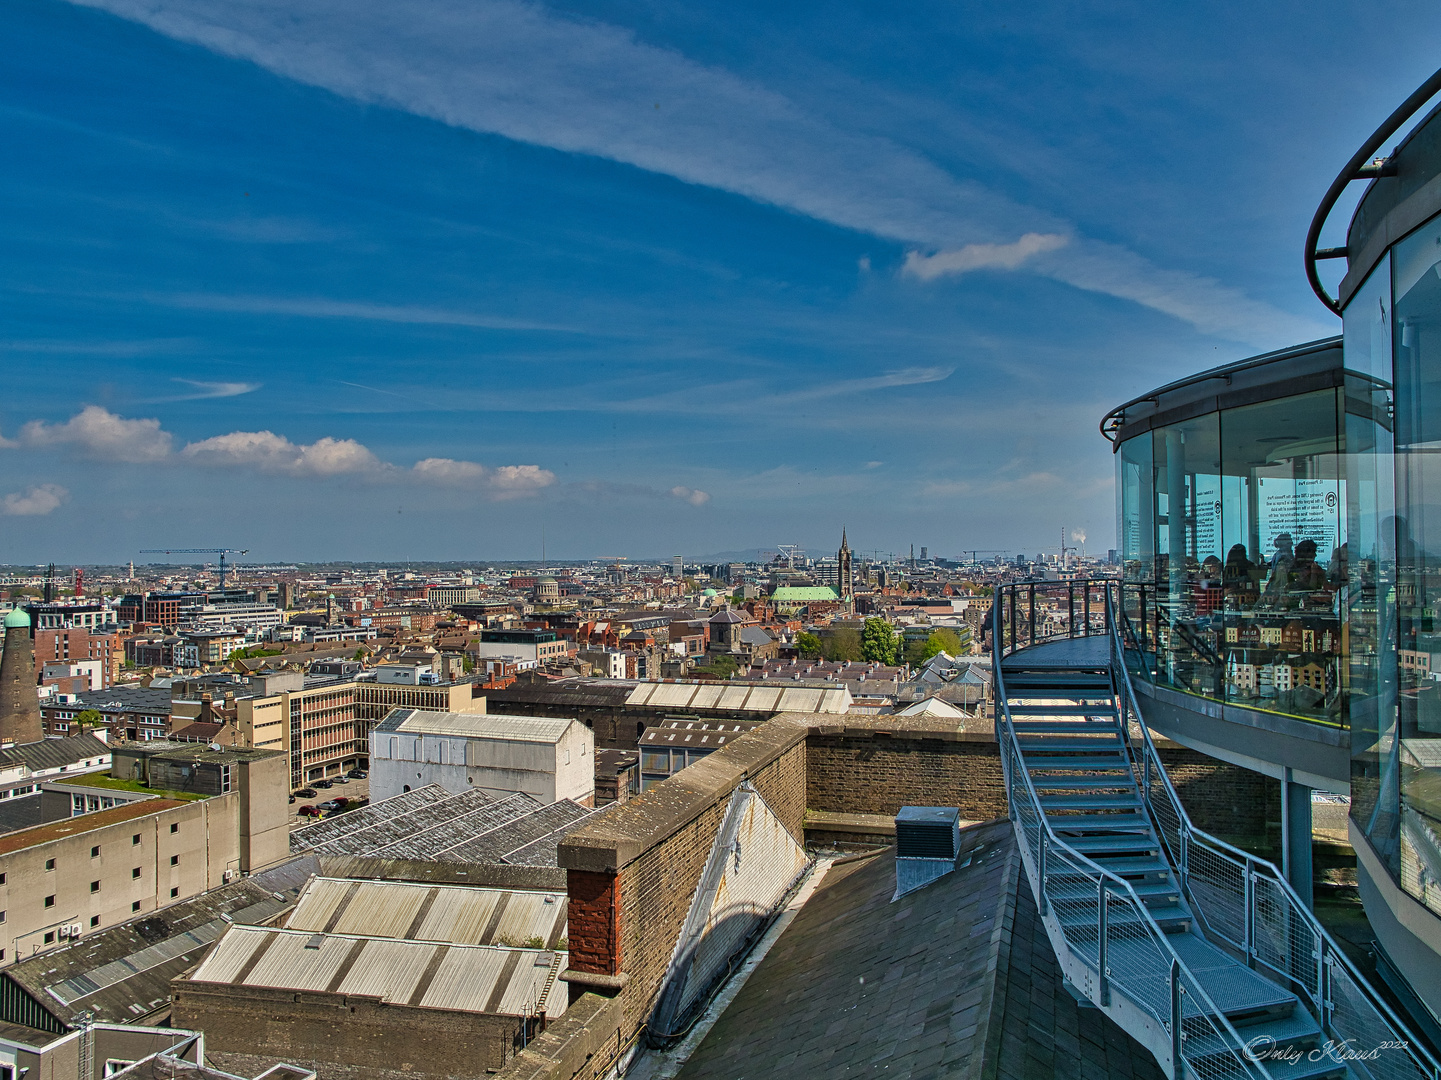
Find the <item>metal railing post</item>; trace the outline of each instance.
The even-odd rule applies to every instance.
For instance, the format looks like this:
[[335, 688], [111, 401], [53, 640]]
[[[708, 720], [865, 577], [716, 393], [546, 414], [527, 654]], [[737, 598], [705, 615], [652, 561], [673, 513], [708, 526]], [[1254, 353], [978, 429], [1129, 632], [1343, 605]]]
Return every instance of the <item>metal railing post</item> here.
[[1029, 630], [1029, 644], [1033, 646], [1036, 642], [1035, 600], [1036, 596], [1036, 588], [1033, 582], [1029, 587], [1029, 614], [1028, 618]]
[[1047, 835], [1043, 824], [1039, 832], [1038, 857], [1038, 878], [1040, 883], [1039, 894], [1039, 915], [1043, 918], [1049, 914], [1047, 887]]
[[1083, 613], [1085, 629], [1085, 636], [1091, 636], [1091, 582], [1087, 580], [1083, 588]]
[[1068, 582], [1068, 637], [1075, 637], [1075, 626], [1074, 581]]
[[1248, 862], [1244, 867], [1244, 886], [1243, 943], [1247, 966], [1254, 967], [1255, 938], [1255, 872]]
[[1110, 995], [1107, 944], [1110, 890], [1106, 886], [1105, 878], [1099, 878], [1098, 883], [1098, 972], [1100, 1005], [1104, 1008], [1110, 1005]]
[[[1017, 641], [1017, 605], [1015, 592], [1013, 588], [1010, 590], [1010, 602], [1009, 606], [1010, 614], [1010, 645], [1013, 652], [1016, 647]], [[1003, 649], [1003, 655], [1006, 655]]]
[[1174, 958], [1171, 963], [1170, 974], [1172, 1075], [1179, 1080], [1183, 1075], [1183, 1067], [1182, 1050], [1183, 1046], [1182, 1023], [1182, 999], [1183, 991], [1180, 974], [1180, 962]]

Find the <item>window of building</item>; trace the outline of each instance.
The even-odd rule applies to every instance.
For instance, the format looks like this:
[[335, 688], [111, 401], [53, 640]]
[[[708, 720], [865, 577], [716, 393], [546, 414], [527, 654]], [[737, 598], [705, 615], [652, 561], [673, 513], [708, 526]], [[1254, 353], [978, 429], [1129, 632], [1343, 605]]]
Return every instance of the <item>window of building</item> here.
[[92, 846], [90, 854], [92, 858], [99, 857], [100, 853], [100, 848], [97, 844], [97, 846]]
[[100, 922], [100, 916], [96, 915], [91, 917], [89, 925], [93, 928], [99, 926]]
[[132, 845], [139, 845], [141, 841], [141, 837], [140, 834], [132, 834]]
[[170, 864], [173, 866], [178, 865], [179, 859], [179, 855], [172, 855], [170, 859]]
[[133, 902], [131, 908], [132, 912], [139, 912], [141, 909], [141, 904], [138, 900]]
[[170, 897], [174, 898], [178, 897], [179, 890], [178, 887], [172, 887], [170, 891]]
[[49, 944], [54, 943], [56, 936], [55, 932], [46, 932], [43, 939], [45, 944]]
[[170, 832], [173, 834], [178, 832], [178, 823], [172, 823], [170, 826]]
[[45, 870], [52, 871], [56, 869], [56, 860], [53, 858], [45, 860]]
[[44, 898], [43, 906], [46, 908], [50, 908], [54, 906], [55, 902], [55, 895], [51, 894]]
[[99, 893], [101, 884], [99, 880], [90, 882], [90, 889], [91, 893]]
[[136, 879], [140, 878], [141, 874], [141, 867], [136, 867], [132, 869], [132, 878]]

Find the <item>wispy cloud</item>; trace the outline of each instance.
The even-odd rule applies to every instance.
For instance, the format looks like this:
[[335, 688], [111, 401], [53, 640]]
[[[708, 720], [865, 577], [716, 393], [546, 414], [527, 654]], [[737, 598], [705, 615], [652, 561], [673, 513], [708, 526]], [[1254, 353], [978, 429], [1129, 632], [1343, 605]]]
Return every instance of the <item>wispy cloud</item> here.
[[675, 497], [687, 502], [694, 506], [701, 506], [710, 501], [711, 497], [708, 492], [683, 486], [675, 486], [670, 489], [670, 494]]
[[959, 249], [924, 255], [917, 251], [908, 252], [903, 268], [903, 272], [927, 281], [946, 275], [958, 275], [984, 269], [1016, 270], [1035, 255], [1065, 247], [1070, 238], [1060, 234], [1027, 233], [1015, 242], [1007, 244], [971, 244]]
[[193, 387], [193, 392], [162, 398], [151, 399], [149, 403], [178, 402], [226, 398], [244, 395], [260, 389], [263, 384], [257, 382], [227, 381], [203, 381], [175, 377], [172, 381]]
[[[572, 152], [591, 154], [744, 196], [929, 252], [909, 264], [939, 269], [947, 260], [1041, 273], [1081, 288], [1131, 300], [1187, 321], [1207, 332], [1258, 345], [1323, 333], [1318, 325], [1252, 300], [1237, 311], [1233, 291], [1185, 271], [1165, 270], [1123, 247], [1075, 238], [1079, 258], [1051, 263], [1023, 253], [1034, 237], [1069, 235], [1073, 230], [1056, 216], [954, 175], [916, 151], [884, 137], [849, 130], [765, 87], [644, 42], [620, 27], [563, 18], [518, 0], [399, 0], [386, 4], [357, 4], [351, 0], [316, 0], [301, 6], [274, 0], [73, 0], [144, 23], [158, 31], [359, 101], [388, 105], [452, 125]], [[512, 327], [505, 321], [404, 308], [250, 298], [229, 309], [312, 315]]]
[[68, 499], [69, 491], [60, 485], [47, 483], [30, 487], [26, 491], [8, 494], [0, 498], [0, 514], [12, 516], [43, 516], [52, 512]]
[[184, 309], [252, 314], [288, 315], [297, 317], [327, 319], [353, 319], [419, 325], [448, 325], [498, 330], [570, 333], [591, 333], [588, 329], [557, 324], [430, 307], [345, 301], [320, 297], [296, 298], [255, 295], [232, 295], [197, 293], [147, 293], [142, 298], [152, 303]]

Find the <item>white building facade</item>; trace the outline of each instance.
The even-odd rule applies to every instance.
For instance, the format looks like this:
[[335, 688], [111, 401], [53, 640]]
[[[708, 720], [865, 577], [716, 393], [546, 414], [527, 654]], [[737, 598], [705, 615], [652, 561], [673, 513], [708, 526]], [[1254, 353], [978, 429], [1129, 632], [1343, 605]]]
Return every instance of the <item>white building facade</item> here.
[[523, 791], [548, 804], [567, 798], [586, 805], [594, 805], [594, 743], [592, 731], [573, 719], [395, 709], [370, 733], [370, 798], [377, 801], [434, 783], [456, 793], [477, 788], [497, 797]]

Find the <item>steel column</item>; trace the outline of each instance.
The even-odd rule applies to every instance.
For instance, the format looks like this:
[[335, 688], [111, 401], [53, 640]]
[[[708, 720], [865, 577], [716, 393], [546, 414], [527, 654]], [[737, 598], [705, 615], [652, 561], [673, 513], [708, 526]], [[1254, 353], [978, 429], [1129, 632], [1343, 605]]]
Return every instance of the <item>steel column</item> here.
[[1282, 784], [1282, 866], [1284, 875], [1308, 910], [1313, 909], [1312, 815], [1312, 789], [1293, 780], [1291, 770], [1287, 768]]

